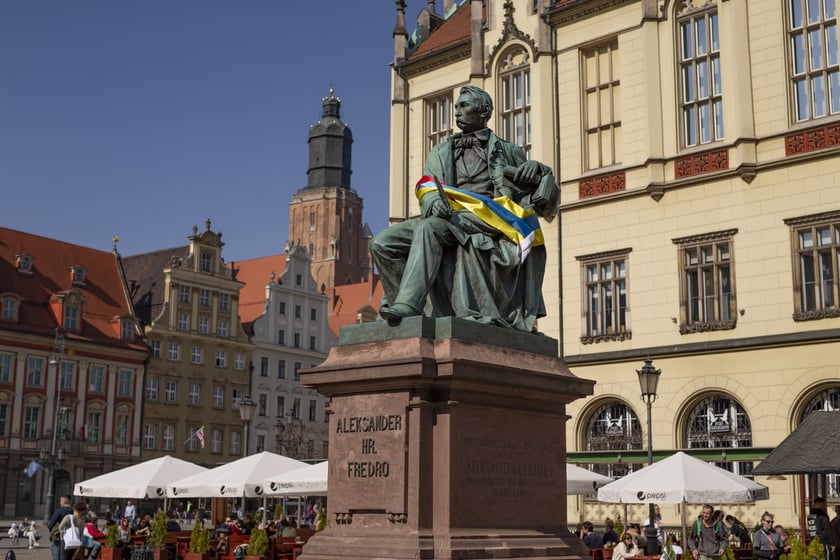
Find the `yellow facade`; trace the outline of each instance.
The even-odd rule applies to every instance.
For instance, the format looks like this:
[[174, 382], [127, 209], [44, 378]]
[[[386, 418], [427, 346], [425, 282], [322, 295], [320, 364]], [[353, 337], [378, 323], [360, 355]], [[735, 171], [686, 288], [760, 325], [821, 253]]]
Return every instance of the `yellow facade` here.
[[[419, 57], [423, 45], [405, 57], [396, 56], [392, 112], [391, 219], [395, 221], [418, 213], [411, 194], [428, 150], [428, 100], [472, 82], [491, 93], [497, 106], [490, 126], [500, 133], [500, 75], [506, 53], [523, 48], [529, 55], [532, 158], [553, 166], [562, 188], [560, 218], [543, 226], [549, 251], [544, 290], [548, 312], [539, 330], [560, 340], [562, 355], [577, 376], [597, 380], [594, 396], [569, 405], [568, 448], [570, 461], [617, 470], [646, 462], [646, 407], [641, 398], [636, 372], [649, 357], [662, 374], [652, 412], [652, 442], [657, 458], [682, 448], [744, 475], [800, 423], [807, 410], [840, 408], [840, 319], [836, 310], [840, 219], [840, 167], [838, 163], [840, 84], [831, 84], [838, 60], [837, 45], [828, 39], [807, 58], [809, 97], [797, 96], [796, 0], [678, 1], [503, 2], [486, 0], [484, 25], [471, 28], [469, 47], [451, 44]], [[715, 504], [751, 527], [766, 508], [784, 525], [799, 526], [800, 478], [789, 476], [784, 480], [755, 479], [770, 488], [771, 500], [754, 505]], [[632, 441], [613, 441], [610, 449], [597, 449], [591, 431], [610, 403], [622, 407], [638, 421]], [[828, 231], [825, 267], [808, 268], [797, 251], [805, 231]], [[624, 511], [616, 506], [573, 497], [567, 518], [597, 521]], [[587, 271], [621, 262], [625, 300], [620, 301], [618, 284], [601, 278], [587, 286]], [[806, 495], [827, 493], [830, 504], [840, 501], [836, 479], [807, 483]], [[693, 35], [689, 57], [681, 39], [687, 28], [706, 34], [705, 51]], [[835, 16], [821, 12], [811, 24], [824, 39]], [[613, 290], [612, 324], [603, 323], [603, 287]], [[662, 505], [666, 524], [679, 523], [677, 506]], [[627, 510], [631, 523], [647, 517], [641, 505]], [[450, 32], [451, 16], [423, 40]], [[825, 115], [819, 114], [820, 76], [825, 80]], [[481, 2], [467, 2], [459, 9], [481, 14]], [[810, 286], [804, 269], [824, 275]], [[800, 115], [801, 98], [809, 102], [811, 114]], [[696, 89], [693, 102], [685, 92], [689, 79]], [[699, 425], [708, 422], [706, 441]], [[597, 306], [588, 288], [600, 294]], [[700, 509], [689, 505], [689, 519]], [[802, 295], [817, 292], [816, 302]]]

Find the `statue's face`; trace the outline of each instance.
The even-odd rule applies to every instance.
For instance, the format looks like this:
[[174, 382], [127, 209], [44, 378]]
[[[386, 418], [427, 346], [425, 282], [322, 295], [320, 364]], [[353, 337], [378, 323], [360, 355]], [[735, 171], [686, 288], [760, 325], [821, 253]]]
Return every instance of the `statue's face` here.
[[460, 95], [456, 101], [455, 106], [455, 117], [457, 126], [464, 132], [468, 133], [480, 130], [486, 127], [487, 117], [485, 108], [477, 104], [472, 95], [464, 93]]

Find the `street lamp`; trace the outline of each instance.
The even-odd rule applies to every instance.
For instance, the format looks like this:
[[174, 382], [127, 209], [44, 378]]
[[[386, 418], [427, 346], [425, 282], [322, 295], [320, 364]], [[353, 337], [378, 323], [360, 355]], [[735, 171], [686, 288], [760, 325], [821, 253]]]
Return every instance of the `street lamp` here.
[[248, 394], [239, 402], [239, 409], [240, 417], [243, 423], [244, 429], [244, 451], [243, 456], [246, 457], [249, 455], [249, 431], [251, 422], [254, 416], [257, 404], [252, 400]]
[[[641, 399], [646, 402], [647, 410], [647, 438], [648, 440], [647, 449], [648, 466], [653, 464], [652, 430], [652, 412], [651, 414], [652, 403], [657, 399], [657, 387], [661, 371], [653, 367], [651, 358], [647, 358], [644, 362], [644, 366], [639, 370], [637, 370], [641, 392]], [[655, 524], [654, 509], [654, 505], [651, 501], [649, 504], [649, 512], [648, 525], [646, 531], [646, 555], [654, 555], [658, 553], [658, 546], [657, 529]]]
[[56, 384], [54, 398], [54, 412], [51, 442], [50, 450], [42, 449], [39, 454], [42, 464], [46, 464], [48, 471], [47, 487], [44, 511], [44, 522], [48, 523], [52, 517], [55, 498], [55, 469], [67, 458], [64, 449], [57, 450], [58, 419], [61, 412], [60, 386], [60, 358], [64, 352], [64, 338], [60, 330], [56, 327], [52, 353], [49, 364], [55, 372]]

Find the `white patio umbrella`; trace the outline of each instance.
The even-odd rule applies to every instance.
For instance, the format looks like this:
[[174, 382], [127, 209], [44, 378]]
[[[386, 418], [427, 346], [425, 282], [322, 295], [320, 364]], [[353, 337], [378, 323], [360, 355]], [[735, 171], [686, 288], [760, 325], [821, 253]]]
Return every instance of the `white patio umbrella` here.
[[114, 471], [77, 483], [74, 489], [75, 494], [81, 496], [143, 499], [144, 498], [165, 498], [167, 485], [179, 479], [206, 471], [208, 470], [204, 467], [179, 459], [167, 455]]
[[201, 473], [174, 481], [167, 485], [167, 494], [171, 497], [258, 497], [263, 495], [263, 481], [270, 476], [305, 467], [305, 463], [280, 455], [268, 452], [261, 452], [206, 471]]
[[307, 466], [293, 471], [289, 471], [280, 475], [274, 475], [263, 482], [265, 496], [290, 496], [294, 495], [313, 496], [327, 496], [328, 478], [328, 462], [324, 461], [319, 463]]
[[613, 482], [611, 478], [577, 466], [572, 464], [566, 463], [567, 494], [581, 495], [594, 494], [597, 488]]
[[683, 546], [686, 545], [685, 503], [702, 504], [745, 503], [769, 498], [768, 488], [764, 486], [681, 452], [678, 452], [671, 456], [604, 486], [598, 489], [598, 500], [603, 502], [622, 503], [682, 503]]

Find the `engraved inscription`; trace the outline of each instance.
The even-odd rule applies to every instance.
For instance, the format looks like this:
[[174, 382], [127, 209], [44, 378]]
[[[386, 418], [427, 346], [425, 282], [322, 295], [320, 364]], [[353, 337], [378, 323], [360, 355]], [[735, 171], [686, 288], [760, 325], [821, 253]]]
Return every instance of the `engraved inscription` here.
[[551, 462], [551, 454], [544, 448], [535, 446], [532, 442], [494, 438], [468, 437], [464, 440], [465, 447], [474, 450], [473, 459], [465, 463], [464, 468], [468, 476], [466, 480], [468, 485], [484, 487], [492, 497], [527, 498], [536, 497], [555, 486], [558, 470]]

